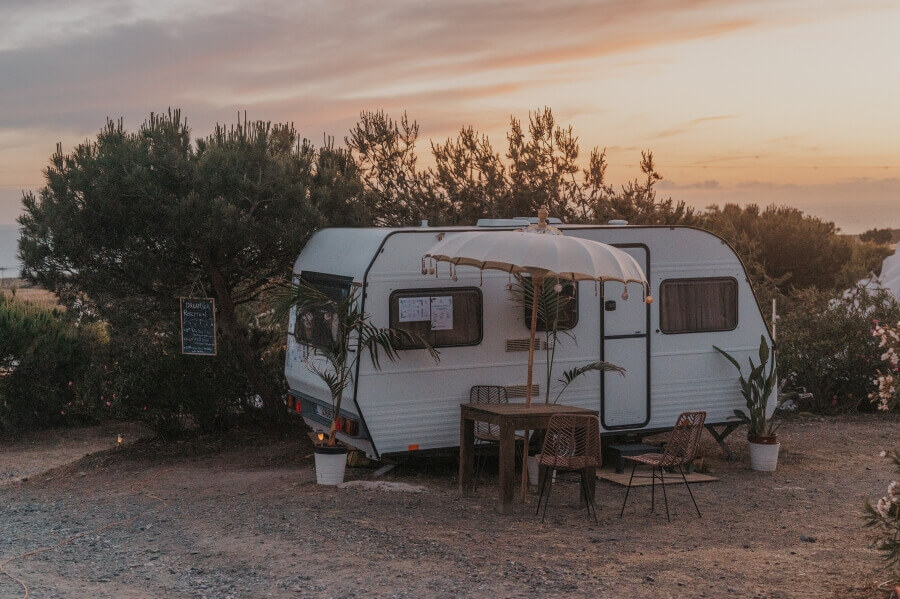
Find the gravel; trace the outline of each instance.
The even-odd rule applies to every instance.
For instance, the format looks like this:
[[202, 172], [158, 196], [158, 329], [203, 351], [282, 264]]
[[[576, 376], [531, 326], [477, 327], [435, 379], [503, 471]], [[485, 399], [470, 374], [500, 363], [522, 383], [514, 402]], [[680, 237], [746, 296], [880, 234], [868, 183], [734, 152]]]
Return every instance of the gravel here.
[[[709, 436], [702, 442], [707, 465], [721, 481], [693, 487], [704, 518], [699, 520], [683, 487], [668, 490], [673, 523], [667, 525], [664, 510], [649, 513], [649, 489], [634, 489], [623, 519], [618, 518], [624, 488], [598, 482], [599, 526], [577, 504], [577, 485], [556, 486], [544, 526], [533, 515], [534, 497], [508, 517], [497, 513], [495, 481], [488, 474], [471, 499], [457, 496], [452, 461], [428, 460], [399, 466], [382, 480], [425, 487], [425, 494], [388, 492], [363, 486], [338, 489], [316, 486], [308, 447], [301, 442], [266, 441], [227, 446], [203, 454], [150, 444], [131, 451], [94, 454], [76, 463], [0, 487], [0, 560], [52, 545], [79, 533], [88, 533], [53, 550], [14, 561], [6, 568], [29, 585], [33, 597], [99, 598], [144, 597], [238, 598], [249, 597], [540, 597], [563, 596], [642, 597], [882, 597], [876, 585], [889, 578], [861, 526], [860, 509], [865, 498], [879, 496], [891, 475], [890, 464], [876, 455], [882, 449], [900, 445], [900, 417], [867, 415], [832, 419], [791, 418], [781, 427], [782, 455], [776, 474], [753, 473], [746, 468], [746, 444], [735, 435], [731, 441], [743, 460], [727, 463]], [[0, 579], [0, 597], [22, 597], [22, 589], [9, 579]], [[347, 478], [363, 480], [373, 471], [351, 468]], [[1, 445], [8, 459], [22, 448]]]

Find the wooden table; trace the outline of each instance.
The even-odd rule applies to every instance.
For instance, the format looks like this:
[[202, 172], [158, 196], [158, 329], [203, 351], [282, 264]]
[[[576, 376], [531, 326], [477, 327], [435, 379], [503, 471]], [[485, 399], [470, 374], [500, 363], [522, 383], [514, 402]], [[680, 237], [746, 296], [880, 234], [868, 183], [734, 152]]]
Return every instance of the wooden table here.
[[461, 495], [465, 496], [473, 492], [474, 438], [475, 421], [479, 421], [499, 426], [499, 496], [503, 512], [508, 514], [512, 509], [516, 487], [515, 464], [515, 431], [522, 430], [528, 431], [546, 429], [551, 416], [555, 414], [583, 414], [598, 415], [597, 411], [578, 407], [550, 404], [532, 404], [529, 408], [522, 404], [473, 404], [465, 403], [461, 405], [459, 486]]

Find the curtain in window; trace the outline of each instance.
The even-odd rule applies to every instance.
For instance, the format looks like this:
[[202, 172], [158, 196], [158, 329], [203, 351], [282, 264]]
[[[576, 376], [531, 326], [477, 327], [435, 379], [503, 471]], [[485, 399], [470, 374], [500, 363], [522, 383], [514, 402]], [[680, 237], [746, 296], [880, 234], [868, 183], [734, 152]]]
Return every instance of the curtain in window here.
[[718, 279], [703, 278], [705, 279], [685, 279], [664, 281], [660, 287], [660, 327], [663, 333], [680, 333], [723, 331], [735, 329], [737, 323], [737, 282], [733, 279], [716, 278]]

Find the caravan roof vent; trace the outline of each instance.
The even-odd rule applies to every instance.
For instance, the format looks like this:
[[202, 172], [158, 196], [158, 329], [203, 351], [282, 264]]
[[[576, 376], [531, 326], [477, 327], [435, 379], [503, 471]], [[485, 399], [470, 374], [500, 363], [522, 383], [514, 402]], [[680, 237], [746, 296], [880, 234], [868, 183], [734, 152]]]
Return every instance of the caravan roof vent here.
[[529, 225], [531, 223], [526, 219], [517, 218], [513, 219], [479, 219], [475, 225], [479, 227], [524, 227]]
[[[520, 220], [527, 221], [528, 224], [539, 224], [539, 217], [529, 217], [517, 216], [514, 220]], [[551, 225], [558, 225], [563, 224], [559, 218], [549, 217], [546, 222]]]
[[608, 221], [608, 225], [615, 226], [624, 226], [628, 225], [628, 221], [627, 220], [617, 219], [613, 219]]

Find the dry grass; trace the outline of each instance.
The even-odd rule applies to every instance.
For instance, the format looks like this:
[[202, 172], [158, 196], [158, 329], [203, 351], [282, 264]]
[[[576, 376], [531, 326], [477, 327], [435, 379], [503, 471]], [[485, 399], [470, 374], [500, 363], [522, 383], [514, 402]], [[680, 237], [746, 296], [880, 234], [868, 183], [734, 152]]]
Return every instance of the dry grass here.
[[29, 285], [21, 279], [10, 278], [0, 279], [0, 293], [10, 297], [14, 297], [19, 300], [31, 303], [38, 306], [50, 309], [56, 308], [63, 309], [54, 294], [42, 288]]

